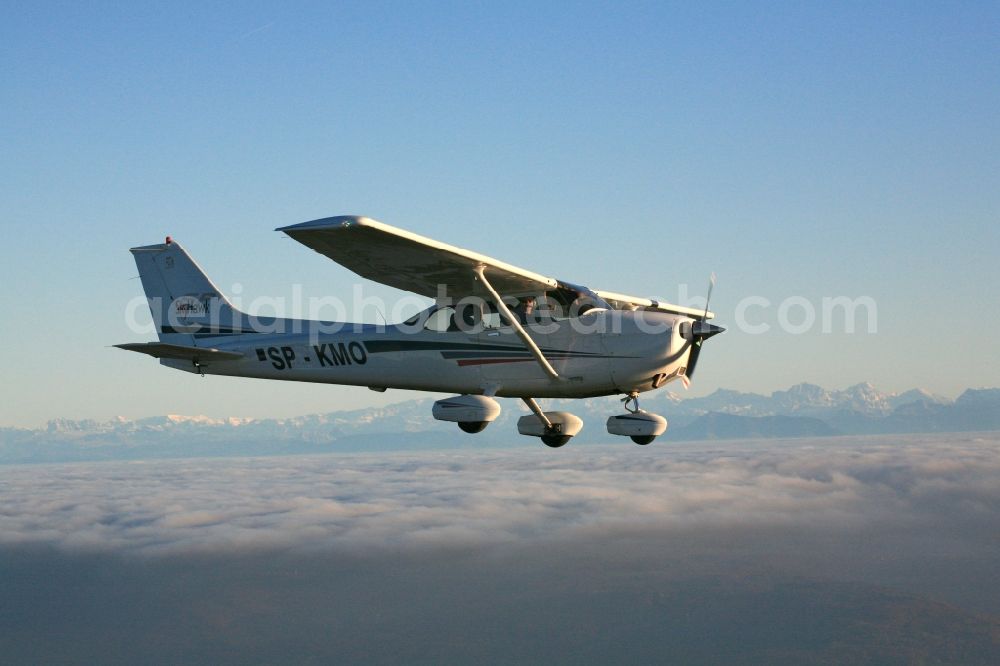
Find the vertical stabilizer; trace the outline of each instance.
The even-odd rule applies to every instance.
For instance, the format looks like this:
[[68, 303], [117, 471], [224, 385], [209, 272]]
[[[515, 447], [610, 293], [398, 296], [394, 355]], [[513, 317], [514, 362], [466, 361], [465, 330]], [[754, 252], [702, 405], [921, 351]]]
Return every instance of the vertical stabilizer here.
[[165, 243], [130, 249], [134, 257], [159, 339], [163, 342], [193, 346], [197, 338], [207, 335], [226, 335], [240, 332], [243, 317], [217, 288], [181, 246], [168, 237]]

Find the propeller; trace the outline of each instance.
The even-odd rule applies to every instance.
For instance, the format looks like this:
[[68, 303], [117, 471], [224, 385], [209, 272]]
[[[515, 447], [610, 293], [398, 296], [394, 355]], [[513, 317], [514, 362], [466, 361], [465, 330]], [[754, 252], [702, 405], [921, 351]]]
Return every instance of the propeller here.
[[709, 310], [709, 305], [713, 289], [716, 283], [716, 275], [714, 271], [710, 275], [709, 286], [707, 291], [706, 302], [704, 311], [702, 319], [707, 319], [707, 315]]
[[688, 380], [693, 376], [703, 342], [707, 339], [724, 331], [723, 327], [708, 323], [709, 302], [716, 282], [716, 276], [713, 271], [710, 278], [705, 307], [702, 317], [691, 324], [691, 337], [692, 347], [685, 376]]

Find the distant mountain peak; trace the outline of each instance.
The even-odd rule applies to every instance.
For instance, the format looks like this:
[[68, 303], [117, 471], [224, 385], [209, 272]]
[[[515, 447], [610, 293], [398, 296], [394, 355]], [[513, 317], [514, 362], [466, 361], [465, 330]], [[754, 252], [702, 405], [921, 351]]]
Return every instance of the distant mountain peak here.
[[922, 388], [915, 388], [890, 396], [889, 400], [890, 404], [894, 409], [908, 404], [916, 403], [939, 404], [947, 404], [953, 401], [942, 396], [934, 394]]
[[956, 403], [969, 406], [978, 405], [994, 404], [1000, 402], [1000, 388], [984, 388], [974, 389], [970, 388], [963, 392], [956, 401]]
[[845, 392], [857, 395], [871, 395], [884, 396], [870, 381], [865, 381], [848, 387]]
[[[54, 418], [40, 429], [0, 428], [0, 463], [228, 455], [268, 455], [277, 453], [386, 450], [413, 447], [509, 446], [527, 443], [516, 434], [515, 420], [526, 411], [517, 400], [504, 401], [504, 410], [497, 422], [477, 438], [468, 438], [431, 418], [431, 397], [384, 406], [276, 419], [173, 414], [129, 420], [119, 416], [105, 421]], [[918, 388], [894, 394], [881, 392], [868, 381], [840, 390], [829, 390], [806, 382], [766, 395], [721, 388], [706, 396], [690, 397], [666, 391], [644, 396], [645, 406], [671, 420], [666, 439], [827, 436], [838, 433], [857, 434], [1000, 430], [1000, 388], [968, 389], [954, 402]], [[621, 404], [612, 396], [582, 400], [548, 400], [544, 406], [570, 410], [586, 422], [581, 443], [615, 441], [603, 428], [608, 416], [621, 411]]]

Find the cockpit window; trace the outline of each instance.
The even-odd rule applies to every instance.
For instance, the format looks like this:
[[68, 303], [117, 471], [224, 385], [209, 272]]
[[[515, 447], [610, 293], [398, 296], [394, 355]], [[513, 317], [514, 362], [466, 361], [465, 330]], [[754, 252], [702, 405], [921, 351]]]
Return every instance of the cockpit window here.
[[483, 320], [483, 325], [484, 329], [497, 329], [507, 325], [503, 320], [499, 312], [492, 308], [489, 311], [484, 313]]
[[478, 332], [482, 325], [482, 309], [479, 303], [466, 303], [460, 302], [457, 307], [447, 306], [436, 307], [427, 315], [423, 325], [424, 330], [444, 332], [452, 332], [459, 331], [473, 333]]
[[450, 330], [459, 330], [467, 332], [477, 332], [481, 328], [482, 320], [482, 301], [464, 302], [460, 301], [457, 305], [456, 314], [453, 318], [452, 327]]
[[445, 332], [451, 327], [455, 311], [453, 307], [442, 307], [433, 311], [428, 317], [424, 325], [425, 330]]
[[[610, 305], [593, 291], [587, 288], [560, 282], [558, 288], [535, 294], [526, 294], [515, 297], [504, 297], [505, 303], [521, 324], [543, 323], [577, 317], [594, 310], [611, 309]], [[419, 326], [422, 320], [422, 328], [428, 331], [477, 333], [483, 329], [493, 330], [510, 326], [493, 302], [469, 298], [458, 302], [455, 306], [447, 305], [433, 306], [404, 323], [410, 326]]]

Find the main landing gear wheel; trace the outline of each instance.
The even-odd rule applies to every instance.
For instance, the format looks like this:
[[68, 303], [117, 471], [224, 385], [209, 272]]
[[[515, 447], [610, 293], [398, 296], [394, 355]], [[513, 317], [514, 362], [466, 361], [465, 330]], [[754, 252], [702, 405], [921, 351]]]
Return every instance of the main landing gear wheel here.
[[644, 446], [650, 444], [656, 437], [652, 435], [646, 435], [638, 436], [634, 435], [629, 438], [635, 443]]
[[545, 445], [552, 448], [557, 448], [561, 447], [570, 441], [571, 437], [572, 436], [552, 434], [550, 435], [542, 435], [540, 438]]
[[579, 433], [583, 426], [582, 420], [578, 417], [567, 412], [557, 411], [543, 412], [533, 398], [522, 398], [533, 413], [519, 417], [517, 424], [518, 431], [521, 435], [537, 437], [547, 446], [551, 448], [563, 447], [574, 436]]

